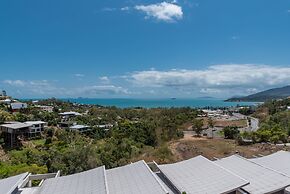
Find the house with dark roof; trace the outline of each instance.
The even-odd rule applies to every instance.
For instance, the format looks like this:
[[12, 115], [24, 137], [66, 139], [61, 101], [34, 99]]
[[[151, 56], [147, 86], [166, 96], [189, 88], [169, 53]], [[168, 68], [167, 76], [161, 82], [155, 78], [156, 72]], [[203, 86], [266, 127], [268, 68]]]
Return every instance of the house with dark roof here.
[[21, 140], [35, 138], [40, 137], [42, 132], [44, 131], [47, 126], [47, 123], [42, 121], [28, 121], [23, 123], [17, 122], [11, 122], [4, 124], [0, 125], [0, 131], [1, 131], [4, 138], [5, 146], [12, 148], [21, 146]]

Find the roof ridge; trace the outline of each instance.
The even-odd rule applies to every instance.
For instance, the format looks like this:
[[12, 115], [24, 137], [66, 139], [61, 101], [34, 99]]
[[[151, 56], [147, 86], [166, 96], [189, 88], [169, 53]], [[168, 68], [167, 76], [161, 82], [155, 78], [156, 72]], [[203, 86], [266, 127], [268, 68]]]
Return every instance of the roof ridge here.
[[156, 175], [154, 175], [154, 174], [147, 164], [144, 160], [142, 160], [140, 161], [144, 163], [142, 164], [144, 164], [151, 175], [152, 176], [153, 176], [155, 180], [161, 187], [166, 193], [167, 194], [169, 194], [169, 190], [168, 192], [166, 189], [156, 177]]
[[107, 180], [106, 169], [104, 164], [102, 167], [103, 168], [104, 182], [105, 186], [105, 190], [106, 194], [109, 194], [109, 188]]

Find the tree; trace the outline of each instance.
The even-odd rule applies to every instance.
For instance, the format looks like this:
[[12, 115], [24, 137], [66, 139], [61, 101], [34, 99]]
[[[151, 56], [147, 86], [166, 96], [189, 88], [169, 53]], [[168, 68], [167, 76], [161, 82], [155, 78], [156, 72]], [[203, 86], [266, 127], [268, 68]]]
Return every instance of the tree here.
[[203, 126], [203, 120], [199, 119], [197, 119], [195, 118], [192, 123], [192, 129], [196, 132], [197, 136], [201, 136], [200, 135], [203, 130], [202, 128]]
[[208, 122], [208, 126], [211, 128], [213, 128], [215, 123], [214, 122], [212, 118], [210, 117], [209, 116]]
[[0, 124], [4, 123], [5, 121], [9, 121], [14, 120], [14, 116], [11, 114], [5, 111], [0, 110]]
[[228, 126], [223, 129], [224, 135], [225, 138], [228, 139], [235, 139], [238, 135], [240, 133], [237, 127], [230, 127]]

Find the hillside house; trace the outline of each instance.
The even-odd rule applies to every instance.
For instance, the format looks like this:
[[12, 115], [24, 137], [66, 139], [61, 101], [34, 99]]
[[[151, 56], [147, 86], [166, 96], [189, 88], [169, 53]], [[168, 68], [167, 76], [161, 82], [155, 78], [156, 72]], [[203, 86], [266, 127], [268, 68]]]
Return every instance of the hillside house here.
[[40, 137], [42, 131], [43, 132], [47, 126], [47, 123], [42, 121], [29, 121], [24, 123], [16, 122], [12, 122], [0, 125], [0, 131], [1, 131], [4, 138], [4, 141], [6, 146], [11, 148], [15, 147], [19, 147], [21, 144], [21, 140], [34, 138], [39, 137]]
[[52, 111], [53, 113], [53, 108], [55, 107], [51, 106], [46, 106], [42, 105], [36, 105], [38, 106], [34, 106], [42, 111], [51, 113]]
[[92, 130], [91, 129], [90, 126], [84, 125], [74, 125], [68, 128], [72, 131], [77, 131], [81, 133], [87, 132]]
[[28, 107], [27, 103], [15, 102], [14, 102], [10, 104], [10, 109], [11, 107], [12, 112], [17, 112], [21, 110], [22, 109], [26, 109]]
[[82, 114], [77, 112], [69, 111], [71, 112], [67, 112], [59, 113], [59, 115], [61, 118], [61, 122], [63, 122], [70, 121], [71, 119], [76, 117], [77, 116], [81, 116]]

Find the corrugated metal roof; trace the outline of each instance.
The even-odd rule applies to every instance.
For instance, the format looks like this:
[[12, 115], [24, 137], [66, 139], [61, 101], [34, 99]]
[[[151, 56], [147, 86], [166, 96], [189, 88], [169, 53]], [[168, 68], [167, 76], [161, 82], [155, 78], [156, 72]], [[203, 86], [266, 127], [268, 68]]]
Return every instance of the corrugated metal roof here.
[[283, 189], [290, 185], [290, 178], [278, 172], [262, 166], [255, 163], [251, 161], [236, 155], [219, 160], [215, 161], [216, 164], [220, 165], [229, 170], [237, 174], [245, 179], [250, 181], [250, 184], [242, 188], [252, 194], [257, 194], [268, 193], [278, 191]]
[[1, 194], [10, 194], [17, 188], [19, 184], [21, 184], [24, 179], [28, 174], [29, 173], [24, 173], [22, 174], [21, 174], [4, 179], [0, 179], [0, 188]]
[[268, 167], [285, 174], [289, 176], [290, 178], [290, 152], [284, 151], [280, 151], [273, 154], [266, 156], [258, 158], [250, 159], [252, 161], [258, 164]]
[[84, 172], [71, 175], [60, 177], [48, 179], [44, 181], [42, 186], [39, 191], [38, 194], [74, 194], [72, 193], [79, 194], [108, 194], [106, 186], [106, 179], [105, 170], [104, 166], [97, 168], [87, 171]]
[[32, 125], [42, 124], [45, 124], [47, 122], [41, 121], [27, 121], [24, 123]]
[[21, 123], [15, 123], [11, 124], [4, 124], [0, 126], [13, 129], [19, 129], [29, 127], [31, 126], [31, 124]]
[[[268, 167], [284, 174], [290, 177], [290, 152], [286, 151], [279, 151], [270, 155], [258, 158], [250, 159], [252, 161], [258, 164]], [[287, 189], [286, 187], [285, 193], [290, 193], [290, 187], [288, 187]]]
[[106, 170], [108, 182], [109, 192], [112, 194], [157, 194], [168, 193], [168, 192], [159, 181], [143, 160], [138, 162], [121, 167], [108, 170]]
[[194, 158], [184, 161], [172, 164], [160, 165], [158, 167], [161, 171], [168, 179], [181, 193], [185, 192], [188, 194], [203, 194], [208, 193], [212, 194], [223, 193], [234, 191], [248, 183], [249, 182], [217, 165], [202, 156], [199, 156]]
[[77, 112], [71, 111], [70, 112], [66, 112], [60, 113], [58, 114], [63, 116], [70, 115], [81, 116], [82, 114]]
[[71, 129], [78, 129], [89, 128], [89, 126], [85, 125], [74, 125], [69, 128]]

